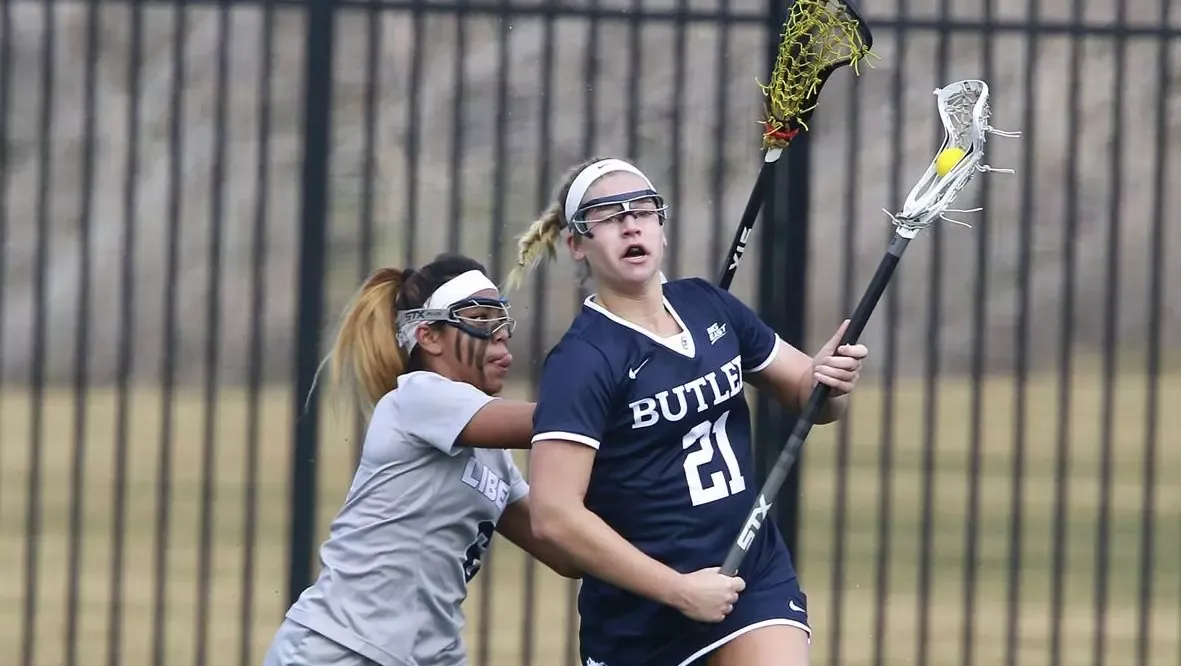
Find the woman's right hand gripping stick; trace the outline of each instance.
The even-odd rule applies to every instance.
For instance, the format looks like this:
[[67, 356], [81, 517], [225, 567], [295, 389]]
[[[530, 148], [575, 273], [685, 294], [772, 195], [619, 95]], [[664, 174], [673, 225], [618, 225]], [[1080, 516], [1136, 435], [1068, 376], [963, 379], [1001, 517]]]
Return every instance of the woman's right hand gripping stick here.
[[694, 621], [716, 623], [722, 621], [732, 610], [740, 592], [745, 589], [745, 581], [740, 577], [721, 574], [720, 567], [710, 567], [680, 576], [674, 606], [682, 613]]

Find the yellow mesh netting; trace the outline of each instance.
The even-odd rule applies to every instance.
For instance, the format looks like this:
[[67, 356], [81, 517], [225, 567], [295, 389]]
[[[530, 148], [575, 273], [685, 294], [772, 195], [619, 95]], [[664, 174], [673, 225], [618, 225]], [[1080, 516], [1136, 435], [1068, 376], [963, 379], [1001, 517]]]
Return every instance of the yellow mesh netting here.
[[766, 99], [767, 115], [764, 121], [763, 149], [784, 148], [801, 128], [807, 129], [804, 118], [816, 105], [823, 75], [835, 64], [846, 63], [858, 73], [858, 63], [870, 53], [859, 28], [858, 20], [837, 0], [794, 0], [781, 33], [780, 46], [769, 84], [760, 84]]

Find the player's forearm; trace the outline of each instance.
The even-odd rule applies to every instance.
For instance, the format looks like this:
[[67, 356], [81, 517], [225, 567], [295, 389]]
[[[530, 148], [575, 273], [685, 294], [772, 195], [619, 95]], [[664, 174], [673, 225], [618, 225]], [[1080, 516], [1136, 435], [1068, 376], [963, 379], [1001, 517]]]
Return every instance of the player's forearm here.
[[573, 579], [580, 579], [583, 573], [578, 567], [574, 559], [556, 545], [533, 537], [529, 540], [523, 540], [517, 545], [562, 577]]
[[598, 516], [583, 507], [552, 507], [534, 508], [533, 529], [539, 539], [561, 550], [581, 571], [621, 588], [666, 605], [675, 606], [674, 595], [679, 583], [680, 573], [648, 556], [629, 543]]
[[[844, 395], [836, 397], [831, 397], [823, 404], [819, 413], [814, 422], [815, 425], [823, 425], [833, 423], [839, 420], [844, 414], [847, 408], [848, 396]], [[802, 397], [801, 412], [811, 394]]]
[[[811, 374], [796, 375], [791, 378], [754, 376], [749, 381], [761, 391], [769, 391], [784, 408], [796, 414], [801, 414], [811, 396], [814, 385]], [[817, 425], [828, 424], [841, 418], [847, 407], [848, 396], [839, 396], [827, 400], [813, 423]]]
[[580, 578], [582, 574], [567, 554], [553, 544], [537, 538], [532, 530], [533, 514], [530, 498], [527, 496], [507, 506], [497, 525], [497, 530], [516, 545], [562, 576], [574, 579]]

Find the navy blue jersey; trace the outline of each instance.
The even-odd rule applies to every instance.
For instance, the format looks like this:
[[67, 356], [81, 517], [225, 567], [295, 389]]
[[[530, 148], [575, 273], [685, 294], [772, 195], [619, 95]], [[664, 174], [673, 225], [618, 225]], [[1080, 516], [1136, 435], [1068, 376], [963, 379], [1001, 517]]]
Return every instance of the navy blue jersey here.
[[[754, 502], [759, 488], [754, 472], [750, 418], [743, 376], [766, 367], [777, 353], [779, 338], [738, 298], [699, 278], [664, 283], [665, 305], [684, 332], [665, 339], [619, 318], [588, 299], [566, 334], [546, 358], [534, 420], [534, 440], [565, 439], [598, 449], [584, 504], [639, 550], [682, 573], [720, 565]], [[683, 615], [589, 576], [584, 578], [579, 604], [584, 632], [623, 638], [671, 628]], [[795, 578], [775, 525], [767, 523], [748, 552], [741, 571], [748, 582], [774, 564], [769, 583]]]

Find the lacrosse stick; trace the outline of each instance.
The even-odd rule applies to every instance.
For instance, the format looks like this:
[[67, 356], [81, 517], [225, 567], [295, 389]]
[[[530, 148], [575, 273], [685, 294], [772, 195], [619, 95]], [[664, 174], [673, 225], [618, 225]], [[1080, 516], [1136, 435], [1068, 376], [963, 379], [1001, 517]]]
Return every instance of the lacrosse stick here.
[[[990, 127], [989, 87], [982, 80], [963, 80], [936, 90], [938, 110], [945, 130], [945, 137], [941, 150], [906, 198], [902, 211], [895, 215], [886, 211], [895, 226], [894, 234], [867, 288], [856, 307], [840, 345], [856, 343], [887, 286], [909, 242], [922, 231], [941, 219], [965, 226], [969, 225], [946, 217], [946, 213], [966, 213], [981, 210], [954, 210], [948, 207], [978, 171], [1014, 172], [1008, 169], [995, 169], [983, 164], [986, 139], [989, 133], [1007, 137], [1018, 137], [1020, 132], [1003, 132]], [[817, 384], [774, 466], [759, 492], [756, 501], [721, 567], [721, 574], [735, 575], [745, 554], [761, 527], [802, 446], [831, 391], [827, 385]]]
[[831, 74], [841, 67], [851, 66], [857, 74], [859, 62], [871, 53], [872, 35], [852, 0], [794, 0], [783, 27], [776, 61], [768, 85], [760, 84], [765, 100], [764, 130], [762, 144], [764, 152], [763, 163], [742, 215], [721, 271], [719, 287], [728, 290], [735, 274], [768, 189], [775, 164], [798, 133], [808, 129], [807, 123], [816, 107], [821, 89]]

